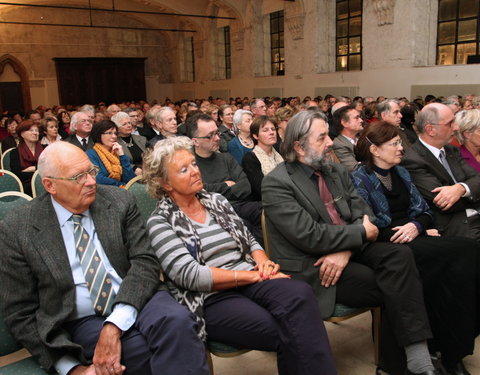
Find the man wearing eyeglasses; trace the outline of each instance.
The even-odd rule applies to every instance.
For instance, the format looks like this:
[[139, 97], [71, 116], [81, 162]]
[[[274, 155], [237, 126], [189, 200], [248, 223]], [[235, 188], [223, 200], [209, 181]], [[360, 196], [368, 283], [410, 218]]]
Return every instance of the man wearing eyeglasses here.
[[444, 104], [433, 103], [424, 107], [417, 117], [416, 126], [419, 133], [419, 140], [412, 145], [403, 158], [402, 163], [409, 171], [415, 184], [432, 209], [437, 229], [443, 235], [449, 235], [464, 236], [480, 240], [480, 175], [470, 166], [465, 162], [457, 148], [449, 144], [458, 128], [452, 110]]
[[259, 242], [263, 244], [263, 238], [261, 228], [261, 202], [250, 200], [251, 192], [251, 187], [247, 177], [242, 168], [229, 153], [222, 153], [218, 152], [220, 147], [220, 134], [217, 126], [214, 120], [208, 114], [197, 114], [192, 116], [186, 121], [187, 129], [187, 135], [193, 140], [195, 149], [196, 161], [201, 173], [205, 189], [210, 192], [215, 192], [223, 195], [230, 202], [237, 213], [244, 221], [248, 228]]
[[60, 375], [93, 374], [208, 374], [203, 343], [198, 339], [196, 323], [192, 315], [172, 298], [159, 282], [159, 265], [151, 247], [133, 196], [127, 191], [114, 187], [96, 185], [95, 178], [97, 171], [83, 151], [67, 142], [57, 142], [44, 151], [39, 161], [38, 169], [47, 192], [9, 215], [0, 224], [0, 235], [3, 242], [0, 272], [2, 315], [14, 338], [26, 348], [46, 370], [55, 369]]
[[64, 140], [80, 148], [85, 151], [89, 149], [93, 148], [94, 143], [92, 139], [90, 138], [90, 134], [92, 129], [93, 123], [88, 114], [84, 112], [76, 112], [71, 119], [71, 129], [75, 132], [69, 136]]

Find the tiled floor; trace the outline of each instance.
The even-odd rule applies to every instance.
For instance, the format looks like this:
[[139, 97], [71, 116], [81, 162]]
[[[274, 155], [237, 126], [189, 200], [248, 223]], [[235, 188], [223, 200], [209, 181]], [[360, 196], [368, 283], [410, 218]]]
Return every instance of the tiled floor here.
[[[375, 375], [375, 367], [373, 359], [373, 346], [371, 338], [371, 321], [370, 314], [366, 313], [338, 324], [325, 323], [329, 334], [330, 341], [338, 371], [338, 375]], [[272, 353], [252, 351], [237, 357], [231, 358], [220, 358], [213, 356], [215, 375], [277, 375], [276, 362], [276, 355]], [[476, 345], [476, 355], [465, 358], [465, 364], [471, 373], [471, 375], [480, 375], [480, 338], [477, 338]]]

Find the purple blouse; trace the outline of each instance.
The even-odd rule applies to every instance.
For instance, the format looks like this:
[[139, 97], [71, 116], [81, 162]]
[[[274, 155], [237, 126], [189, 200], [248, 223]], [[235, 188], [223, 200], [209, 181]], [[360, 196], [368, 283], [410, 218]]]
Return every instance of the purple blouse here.
[[476, 159], [466, 147], [462, 145], [460, 148], [460, 152], [462, 156], [468, 164], [474, 168], [477, 172], [480, 172], [480, 161], [479, 163]]

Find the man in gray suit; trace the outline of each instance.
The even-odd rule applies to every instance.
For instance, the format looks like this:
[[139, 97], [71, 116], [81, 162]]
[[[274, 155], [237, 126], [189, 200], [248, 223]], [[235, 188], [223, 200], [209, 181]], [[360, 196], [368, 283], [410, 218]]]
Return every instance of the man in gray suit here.
[[64, 142], [55, 142], [43, 152], [38, 164], [38, 169], [47, 192], [7, 216], [0, 224], [0, 235], [2, 239], [0, 273], [2, 314], [15, 339], [27, 348], [43, 367], [63, 375], [89, 374], [209, 374], [203, 345], [196, 333], [197, 325], [191, 313], [177, 302], [159, 285], [159, 265], [150, 244], [133, 196], [127, 191], [114, 187], [96, 186], [95, 178], [97, 171], [88, 158], [79, 148]]
[[348, 171], [353, 171], [360, 163], [355, 159], [354, 147], [357, 141], [359, 133], [363, 130], [363, 121], [358, 110], [351, 106], [344, 106], [333, 113], [333, 126], [337, 127], [340, 133], [333, 141], [333, 150], [335, 155]]
[[458, 128], [452, 110], [444, 104], [433, 103], [424, 107], [417, 117], [416, 126], [419, 133], [419, 139], [408, 150], [402, 160], [402, 165], [406, 167], [410, 173], [416, 186], [430, 206], [434, 215], [436, 227], [442, 235], [464, 236], [480, 240], [480, 175], [464, 160], [456, 147], [449, 144]]
[[[297, 114], [289, 121], [282, 149], [286, 161], [263, 178], [262, 197], [272, 257], [281, 267], [282, 271], [311, 284], [316, 292], [323, 317], [330, 317], [337, 302], [354, 307], [371, 306], [385, 306], [384, 328], [392, 328], [396, 343], [403, 347], [407, 358], [407, 374], [437, 374], [432, 365], [426, 341], [431, 335], [423, 299], [421, 283], [412, 253], [404, 246], [392, 243], [375, 243], [379, 229], [369, 221], [370, 209], [354, 189], [348, 173], [343, 166], [325, 161], [332, 147], [325, 116], [318, 112], [303, 111]], [[390, 363], [383, 363], [391, 373], [398, 373], [398, 369]], [[382, 342], [382, 350], [386, 342], [392, 342], [390, 338]]]

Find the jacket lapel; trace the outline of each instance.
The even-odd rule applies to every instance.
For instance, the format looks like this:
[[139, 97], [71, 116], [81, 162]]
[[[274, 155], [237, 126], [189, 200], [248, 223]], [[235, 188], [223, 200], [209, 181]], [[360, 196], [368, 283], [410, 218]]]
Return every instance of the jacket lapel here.
[[[427, 164], [434, 166], [432, 169], [432, 172], [437, 175], [437, 176], [443, 185], [450, 185], [454, 183], [451, 177], [445, 168], [435, 156], [419, 141], [416, 141], [412, 147], [415, 147], [422, 159], [424, 159]], [[448, 155], [446, 159], [449, 159]]]
[[293, 182], [304, 195], [306, 199], [310, 202], [312, 206], [320, 216], [325, 223], [332, 224], [331, 219], [326, 209], [324, 204], [321, 199], [318, 191], [315, 186], [305, 173], [299, 166], [294, 163], [286, 163], [288, 173], [290, 174]]
[[33, 226], [34, 230], [32, 236], [32, 244], [44, 261], [49, 271], [57, 281], [59, 285], [72, 286], [74, 282], [67, 253], [56, 214], [50, 199], [50, 195], [46, 194], [38, 198], [37, 206], [33, 215]]

